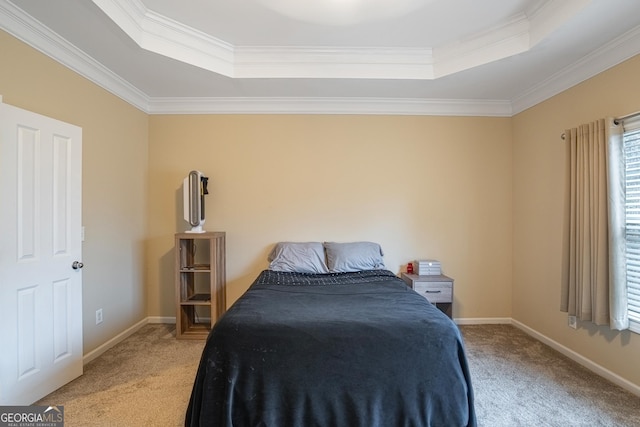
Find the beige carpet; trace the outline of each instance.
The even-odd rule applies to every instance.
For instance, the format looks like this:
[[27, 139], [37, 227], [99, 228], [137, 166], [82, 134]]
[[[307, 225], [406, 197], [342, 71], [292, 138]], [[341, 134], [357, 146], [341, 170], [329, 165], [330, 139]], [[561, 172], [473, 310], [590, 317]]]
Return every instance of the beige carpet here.
[[205, 341], [175, 340], [175, 325], [149, 324], [84, 367], [84, 375], [44, 398], [37, 405], [64, 405], [65, 427], [121, 426], [125, 427], [162, 426], [184, 426], [184, 416], [202, 350]]
[[461, 326], [466, 345], [476, 400], [476, 409], [480, 426], [493, 427], [511, 427], [522, 426], [541, 427], [596, 426], [619, 427], [640, 427], [640, 398], [609, 382], [511, 325]]
[[[640, 426], [640, 399], [590, 372], [514, 327], [507, 325], [461, 326], [465, 339], [475, 394], [479, 426], [490, 427], [618, 426], [625, 427]], [[184, 424], [184, 415], [203, 345], [203, 341], [177, 341], [173, 325], [148, 325], [86, 366], [83, 376], [41, 400], [39, 405], [65, 405], [65, 427], [112, 426], [132, 427], [145, 426], [180, 426]]]

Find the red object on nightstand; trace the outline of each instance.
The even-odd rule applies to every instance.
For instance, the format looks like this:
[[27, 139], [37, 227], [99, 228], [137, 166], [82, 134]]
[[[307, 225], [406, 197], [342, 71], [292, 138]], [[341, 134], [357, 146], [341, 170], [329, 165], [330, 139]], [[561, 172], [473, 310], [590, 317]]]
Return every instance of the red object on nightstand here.
[[413, 274], [414, 270], [413, 272], [413, 265], [410, 261], [407, 265], [407, 273], [409, 274]]

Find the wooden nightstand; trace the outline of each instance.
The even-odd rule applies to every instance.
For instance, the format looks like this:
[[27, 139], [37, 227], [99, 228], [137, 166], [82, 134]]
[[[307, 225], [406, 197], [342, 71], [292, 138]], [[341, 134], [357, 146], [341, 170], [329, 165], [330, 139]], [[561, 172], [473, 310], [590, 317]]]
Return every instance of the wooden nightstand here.
[[408, 286], [424, 297], [431, 303], [435, 305], [449, 317], [452, 318], [453, 286], [454, 279], [443, 275], [425, 275], [421, 276], [414, 274], [401, 273], [401, 277]]

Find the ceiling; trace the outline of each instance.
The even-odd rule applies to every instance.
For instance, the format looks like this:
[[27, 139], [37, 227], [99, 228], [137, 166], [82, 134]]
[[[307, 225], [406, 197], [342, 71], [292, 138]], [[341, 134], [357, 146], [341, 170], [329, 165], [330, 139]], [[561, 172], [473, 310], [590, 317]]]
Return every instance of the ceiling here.
[[640, 53], [640, 0], [178, 0], [0, 0], [0, 28], [20, 39], [148, 113], [278, 113], [413, 114], [511, 116], [629, 58]]

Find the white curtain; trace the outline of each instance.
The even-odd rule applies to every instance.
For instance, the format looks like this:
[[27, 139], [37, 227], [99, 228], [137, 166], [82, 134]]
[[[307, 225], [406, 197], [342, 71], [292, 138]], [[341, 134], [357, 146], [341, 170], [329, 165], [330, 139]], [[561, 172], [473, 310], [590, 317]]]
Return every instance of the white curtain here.
[[564, 279], [562, 285], [561, 310], [582, 320], [619, 329], [628, 327], [626, 316], [626, 283], [624, 249], [624, 162], [622, 147], [622, 132], [609, 117], [565, 131], [569, 163], [569, 219], [565, 237], [568, 244]]
[[610, 329], [624, 330], [629, 328], [629, 323], [627, 303], [625, 228], [625, 170], [623, 136], [623, 125], [615, 125], [613, 118], [606, 118], [608, 180], [609, 248], [609, 288], [610, 310]]

